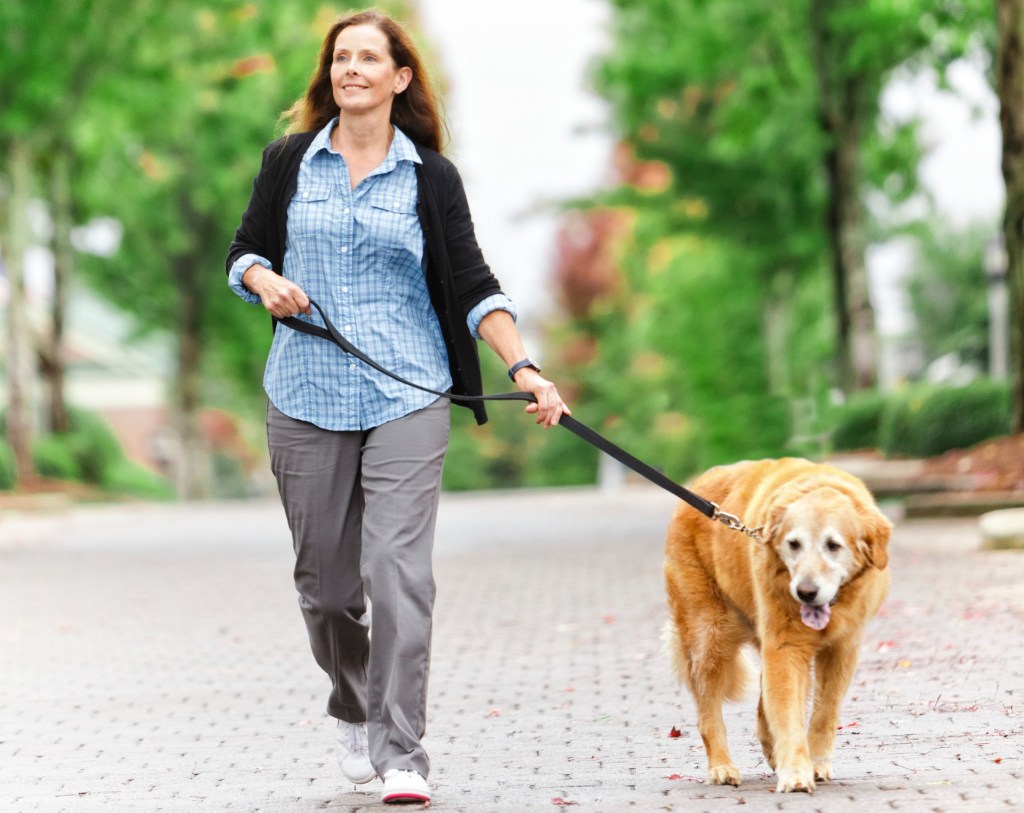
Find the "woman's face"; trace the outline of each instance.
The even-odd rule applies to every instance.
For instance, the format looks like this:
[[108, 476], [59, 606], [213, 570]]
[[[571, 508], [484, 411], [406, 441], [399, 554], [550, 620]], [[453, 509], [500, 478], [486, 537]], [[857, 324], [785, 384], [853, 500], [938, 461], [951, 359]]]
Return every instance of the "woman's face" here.
[[412, 70], [408, 67], [398, 68], [391, 55], [387, 36], [374, 25], [353, 25], [343, 29], [336, 38], [332, 64], [330, 74], [334, 98], [342, 113], [361, 114], [383, 109], [389, 115], [394, 95], [405, 90], [412, 78]]

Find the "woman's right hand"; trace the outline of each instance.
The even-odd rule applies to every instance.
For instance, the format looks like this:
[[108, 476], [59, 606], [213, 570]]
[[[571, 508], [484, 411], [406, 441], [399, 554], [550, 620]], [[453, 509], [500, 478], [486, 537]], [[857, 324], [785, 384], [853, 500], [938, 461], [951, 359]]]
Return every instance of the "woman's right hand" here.
[[270, 314], [278, 319], [295, 316], [302, 312], [309, 316], [311, 312], [309, 298], [299, 286], [260, 264], [254, 264], [243, 273], [242, 280], [245, 287], [260, 297], [263, 305]]

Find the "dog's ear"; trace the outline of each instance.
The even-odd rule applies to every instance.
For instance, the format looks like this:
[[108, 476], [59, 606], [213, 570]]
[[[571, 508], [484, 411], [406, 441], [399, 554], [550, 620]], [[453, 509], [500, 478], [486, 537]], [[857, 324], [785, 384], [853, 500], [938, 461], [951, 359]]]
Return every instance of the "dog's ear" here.
[[890, 521], [876, 509], [873, 509], [867, 517], [864, 526], [864, 537], [865, 553], [869, 564], [880, 570], [886, 569], [888, 562], [888, 545], [892, 528]]
[[761, 534], [761, 542], [766, 547], [773, 547], [776, 540], [783, 533], [784, 522], [788, 506], [784, 504], [774, 503], [768, 510]]

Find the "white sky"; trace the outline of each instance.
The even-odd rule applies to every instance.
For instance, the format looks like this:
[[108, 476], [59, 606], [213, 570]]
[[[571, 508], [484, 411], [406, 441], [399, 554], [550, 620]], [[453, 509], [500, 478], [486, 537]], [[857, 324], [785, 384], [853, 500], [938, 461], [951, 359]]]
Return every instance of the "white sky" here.
[[488, 261], [506, 291], [520, 307], [520, 324], [528, 329], [555, 308], [548, 283], [557, 219], [544, 205], [593, 191], [608, 174], [612, 142], [605, 126], [608, 116], [604, 103], [588, 89], [587, 74], [589, 63], [606, 47], [605, 23], [611, 15], [603, 0], [518, 0], [514, 3], [498, 3], [485, 0], [418, 0], [419, 17], [449, 83], [446, 112], [453, 141], [447, 155], [456, 163], [465, 182], [479, 240]]

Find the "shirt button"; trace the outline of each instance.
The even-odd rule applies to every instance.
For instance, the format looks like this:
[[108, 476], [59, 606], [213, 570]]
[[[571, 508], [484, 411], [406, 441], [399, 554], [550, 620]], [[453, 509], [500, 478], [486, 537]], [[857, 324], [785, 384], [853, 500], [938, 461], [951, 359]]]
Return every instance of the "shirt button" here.
[[400, 202], [397, 200], [395, 200], [393, 204], [393, 208], [398, 209], [400, 205]]
[[349, 287], [347, 286], [342, 286], [342, 292], [346, 293], [349, 291]]
[[343, 211], [344, 214], [349, 214], [350, 212], [351, 211], [349, 207], [345, 207]]
[[347, 253], [347, 249], [348, 250], [346, 246], [343, 246], [341, 249], [341, 253]]
[[308, 191], [303, 193], [303, 198], [307, 198], [308, 200], [309, 195]]
[[352, 326], [350, 325], [346, 325], [344, 328], [345, 332], [347, 332], [347, 333], [352, 331]]

